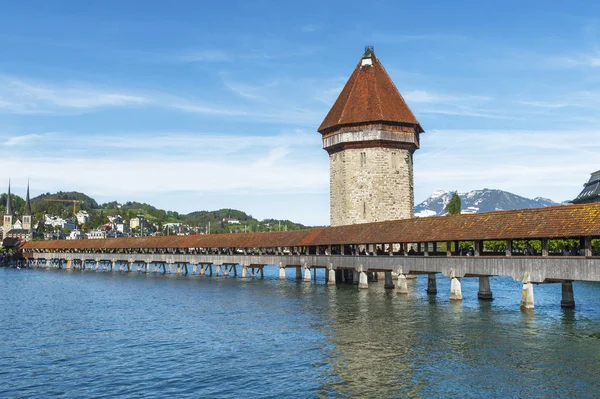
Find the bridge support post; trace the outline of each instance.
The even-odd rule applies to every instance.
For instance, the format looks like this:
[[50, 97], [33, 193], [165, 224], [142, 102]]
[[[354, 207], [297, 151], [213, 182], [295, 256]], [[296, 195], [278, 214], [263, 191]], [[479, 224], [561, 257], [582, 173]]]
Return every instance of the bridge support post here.
[[479, 284], [478, 299], [481, 300], [493, 300], [493, 296], [491, 291], [489, 279], [489, 276], [480, 276], [479, 279]]
[[561, 307], [564, 308], [575, 308], [575, 304], [574, 297], [572, 281], [568, 280], [563, 280], [562, 283], [562, 294]]
[[237, 277], [237, 265], [233, 265], [233, 269], [234, 277]]
[[527, 310], [534, 309], [534, 299], [533, 286], [531, 282], [530, 274], [526, 271], [523, 278], [523, 284], [521, 301], [520, 306], [522, 310]]
[[110, 262], [110, 271], [115, 271], [116, 261], [115, 262], [114, 260]]
[[182, 274], [181, 265], [180, 263], [177, 263], [177, 274], [180, 275]]
[[407, 281], [405, 276], [403, 273], [402, 268], [399, 268], [397, 272], [398, 274], [398, 293], [403, 294], [408, 294]]
[[131, 262], [127, 262], [126, 264], [127, 268], [127, 272], [131, 272], [132, 268], [132, 264]]
[[[352, 269], [352, 282], [354, 285], [358, 285], [360, 281], [360, 273], [358, 270], [354, 269]], [[366, 277], [366, 274], [365, 275]]]
[[506, 246], [505, 255], [508, 256], [512, 256], [512, 239], [507, 239], [506, 242]]
[[195, 275], [196, 275], [198, 271], [197, 268], [197, 264], [193, 264], [193, 269], [192, 274]]
[[301, 268], [302, 267], [298, 266], [296, 268], [296, 280], [301, 280], [302, 278], [302, 273]]
[[248, 277], [247, 276], [248, 269], [246, 265], [243, 265], [242, 268], [242, 276], [240, 276], [244, 279]]
[[359, 275], [358, 284], [358, 288], [361, 289], [368, 289], [368, 282], [367, 275], [364, 271], [363, 269], [363, 265], [360, 265], [357, 271], [358, 277]]
[[227, 265], [224, 266], [223, 275], [224, 277], [228, 277], [230, 273], [229, 270], [230, 265], [225, 264]]
[[72, 260], [67, 260], [66, 266], [66, 270], [71, 270], [72, 262]]
[[426, 292], [431, 295], [435, 295], [437, 294], [437, 290], [436, 273], [428, 273], [428, 286]]
[[285, 268], [282, 263], [283, 262], [279, 262], [279, 279], [281, 280], [285, 280], [286, 278]]
[[455, 270], [451, 269], [450, 273], [451, 281], [450, 300], [453, 301], [462, 301], [462, 293], [460, 280], [455, 276]]
[[312, 280], [310, 268], [308, 265], [308, 264], [305, 263], [304, 268], [305, 269], [304, 274], [304, 282], [311, 282]]
[[[211, 276], [212, 278], [213, 272], [213, 268], [211, 263], [209, 266], [209, 276]], [[218, 269], [217, 270], [218, 272]]]
[[333, 268], [332, 262], [331, 264], [330, 262], [327, 268], [328, 270], [327, 274], [328, 273], [327, 285], [330, 286], [335, 286], [336, 284], [336, 272]]
[[394, 289], [395, 287], [395, 286], [392, 279], [392, 272], [390, 271], [386, 271], [385, 273], [384, 271], [385, 279], [384, 288], [387, 289]]

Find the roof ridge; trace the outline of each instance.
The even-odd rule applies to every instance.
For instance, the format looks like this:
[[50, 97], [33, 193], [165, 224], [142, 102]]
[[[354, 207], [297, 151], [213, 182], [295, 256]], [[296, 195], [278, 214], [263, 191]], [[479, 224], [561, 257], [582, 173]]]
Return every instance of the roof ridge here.
[[[377, 102], [377, 106], [379, 110], [380, 118], [382, 120], [384, 119], [382, 106], [381, 105], [381, 99], [378, 88], [377, 81], [376, 72], [377, 71], [373, 70], [373, 79], [374, 91], [376, 96]], [[372, 56], [375, 60], [374, 64], [378, 64], [381, 65], [377, 57], [376, 57], [374, 53]], [[376, 68], [376, 65], [372, 65], [371, 68]]]

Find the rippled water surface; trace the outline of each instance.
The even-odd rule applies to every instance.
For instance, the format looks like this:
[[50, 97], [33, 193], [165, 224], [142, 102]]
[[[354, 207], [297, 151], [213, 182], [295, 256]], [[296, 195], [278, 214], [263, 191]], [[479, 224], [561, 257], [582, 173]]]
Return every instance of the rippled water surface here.
[[598, 397], [600, 393], [600, 284], [574, 282], [576, 311], [560, 309], [560, 285], [535, 285], [536, 310], [532, 312], [519, 311], [521, 284], [508, 278], [491, 278], [494, 302], [477, 301], [478, 279], [463, 279], [463, 303], [449, 303], [449, 280], [438, 277], [438, 297], [425, 295], [426, 276], [408, 282], [411, 293], [403, 296], [383, 289], [383, 282], [374, 283], [367, 292], [350, 285], [327, 287], [321, 282], [311, 284], [293, 281], [294, 270], [288, 270], [288, 281], [277, 281], [275, 268], [269, 270], [264, 280], [95, 272], [0, 269], [0, 397], [123, 397], [128, 398], [203, 397], [226, 398], [257, 397], [287, 398], [320, 397], [529, 397]]

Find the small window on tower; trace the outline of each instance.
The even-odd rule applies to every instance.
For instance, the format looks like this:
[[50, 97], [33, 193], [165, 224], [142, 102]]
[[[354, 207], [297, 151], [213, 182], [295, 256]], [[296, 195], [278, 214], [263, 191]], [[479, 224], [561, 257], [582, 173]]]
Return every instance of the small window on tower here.
[[391, 155], [391, 165], [392, 169], [398, 169], [398, 156], [397, 152], [392, 152]]
[[361, 167], [365, 167], [366, 165], [366, 154], [365, 152], [361, 152]]

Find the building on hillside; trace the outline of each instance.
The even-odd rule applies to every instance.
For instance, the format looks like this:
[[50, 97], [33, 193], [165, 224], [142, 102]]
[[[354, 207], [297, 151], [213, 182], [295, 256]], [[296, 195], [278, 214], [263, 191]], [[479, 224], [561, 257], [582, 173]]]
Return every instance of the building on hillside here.
[[123, 223], [123, 220], [121, 216], [119, 215], [115, 215], [117, 216], [107, 216], [108, 219], [110, 223], [118, 224]]
[[419, 147], [419, 135], [424, 131], [376, 56], [372, 47], [367, 47], [358, 64], [332, 107], [318, 129], [322, 136], [323, 148], [329, 153], [330, 167], [330, 222], [332, 226], [408, 218], [414, 217], [413, 154]]
[[79, 230], [74, 230], [70, 232], [70, 233], [66, 238], [67, 240], [71, 240], [86, 239], [88, 238], [86, 233], [82, 232]]
[[76, 227], [75, 223], [71, 220], [63, 219], [57, 216], [49, 215], [45, 215], [45, 225], [49, 226], [53, 229], [59, 228], [62, 229], [68, 229], [72, 231], [76, 229]]
[[126, 224], [122, 222], [118, 223], [114, 223], [113, 226], [114, 229], [122, 234], [122, 235], [127, 236], [131, 234], [131, 227]]
[[104, 229], [98, 228], [99, 229], [94, 229], [87, 232], [87, 238], [90, 239], [102, 239], [107, 238], [107, 233]]
[[229, 217], [225, 218], [223, 218], [222, 221], [223, 223], [232, 224], [240, 224], [240, 221], [237, 219]]
[[77, 220], [77, 221], [80, 225], [83, 224], [87, 224], [89, 221], [90, 217], [87, 211], [83, 210], [81, 210], [75, 215]]
[[600, 169], [599, 171], [593, 172], [588, 182], [584, 184], [584, 187], [582, 191], [572, 202], [576, 204], [589, 203], [596, 202], [600, 202]]

